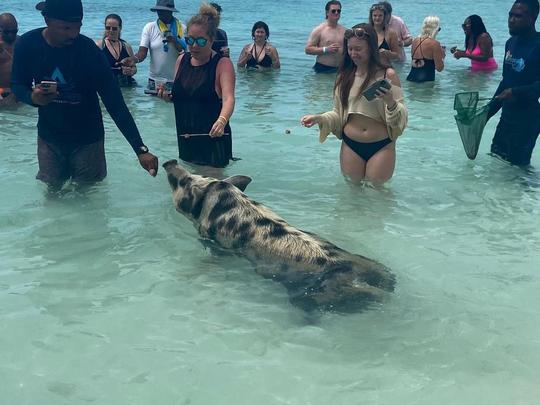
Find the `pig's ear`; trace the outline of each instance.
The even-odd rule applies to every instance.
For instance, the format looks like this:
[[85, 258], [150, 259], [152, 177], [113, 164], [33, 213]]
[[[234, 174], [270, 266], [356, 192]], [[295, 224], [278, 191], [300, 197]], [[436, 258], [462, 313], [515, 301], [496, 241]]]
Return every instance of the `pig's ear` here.
[[250, 177], [242, 175], [235, 175], [222, 180], [223, 181], [231, 184], [235, 186], [242, 191], [246, 191], [245, 190], [252, 180]]

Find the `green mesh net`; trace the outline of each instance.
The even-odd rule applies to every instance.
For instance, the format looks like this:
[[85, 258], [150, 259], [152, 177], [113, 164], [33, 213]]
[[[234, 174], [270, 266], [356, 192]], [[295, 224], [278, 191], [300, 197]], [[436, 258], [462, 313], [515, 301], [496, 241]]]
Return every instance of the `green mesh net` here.
[[454, 109], [456, 112], [455, 118], [459, 132], [467, 157], [472, 160], [476, 159], [483, 131], [487, 121], [490, 103], [478, 107], [479, 101], [491, 100], [490, 99], [480, 98], [478, 92], [464, 92], [455, 94], [454, 103]]

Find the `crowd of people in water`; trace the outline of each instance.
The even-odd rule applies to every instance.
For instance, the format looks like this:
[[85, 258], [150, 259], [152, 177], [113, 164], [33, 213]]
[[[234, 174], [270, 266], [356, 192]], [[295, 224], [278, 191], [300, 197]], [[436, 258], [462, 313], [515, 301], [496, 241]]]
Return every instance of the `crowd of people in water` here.
[[[158, 17], [144, 26], [137, 51], [121, 37], [123, 22], [118, 14], [105, 16], [103, 37], [95, 41], [80, 34], [84, 9], [80, 0], [44, 0], [35, 5], [44, 17], [45, 26], [19, 36], [16, 18], [10, 13], [0, 14], [0, 108], [21, 102], [38, 108], [38, 178], [53, 187], [60, 187], [69, 179], [76, 182], [96, 182], [105, 178], [104, 128], [98, 96], [137, 156], [142, 167], [155, 177], [159, 161], [144, 143], [133, 118], [124, 101], [120, 87], [136, 86], [137, 65], [149, 58], [149, 76], [144, 84], [145, 93], [174, 104], [179, 158], [191, 164], [224, 167], [233, 159], [231, 119], [235, 103], [235, 73], [226, 32], [219, 27], [222, 8], [216, 3], [202, 3], [198, 12], [184, 24], [177, 18], [174, 0], [157, 0], [152, 10]], [[401, 81], [392, 66], [406, 60], [406, 48], [410, 47], [411, 68], [405, 80], [413, 82], [434, 81], [436, 71], [442, 72], [447, 51], [436, 38], [441, 28], [438, 16], [425, 16], [419, 36], [413, 37], [402, 18], [394, 14], [390, 2], [382, 1], [371, 6], [367, 22], [347, 28], [339, 24], [343, 5], [337, 0], [326, 2], [324, 21], [313, 29], [307, 40], [304, 53], [315, 56], [314, 71], [318, 74], [335, 74], [333, 110], [324, 113], [303, 115], [300, 123], [307, 127], [319, 125], [321, 143], [332, 133], [341, 140], [340, 160], [342, 172], [353, 181], [385, 182], [393, 176], [396, 158], [396, 141], [406, 128], [409, 115], [401, 89]], [[503, 109], [491, 147], [492, 153], [515, 165], [528, 166], [540, 129], [540, 34], [534, 29], [540, 6], [537, 0], [515, 0], [508, 14], [509, 39], [506, 43], [502, 79], [490, 105], [489, 117]], [[492, 71], [499, 68], [493, 54], [493, 41], [480, 15], [469, 15], [463, 23], [464, 43], [462, 49], [454, 45], [449, 51], [455, 59], [470, 58], [471, 72]], [[281, 63], [277, 47], [269, 42], [270, 28], [264, 21], [256, 21], [251, 32], [253, 41], [242, 48], [235, 66], [248, 69], [280, 69]]]

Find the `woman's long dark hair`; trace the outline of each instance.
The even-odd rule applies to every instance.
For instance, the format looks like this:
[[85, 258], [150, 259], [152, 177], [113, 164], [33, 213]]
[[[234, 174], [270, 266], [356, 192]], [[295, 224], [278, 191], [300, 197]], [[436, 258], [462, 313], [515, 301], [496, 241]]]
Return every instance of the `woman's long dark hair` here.
[[487, 32], [486, 28], [480, 16], [476, 15], [470, 15], [465, 19], [470, 21], [471, 28], [470, 30], [470, 34], [466, 35], [465, 40], [465, 49], [469, 49], [469, 42], [472, 38], [473, 45], [471, 51], [476, 47], [477, 42], [480, 35]]
[[[104, 24], [106, 24], [106, 21], [109, 19], [113, 19], [117, 21], [121, 30], [122, 26], [122, 20], [120, 16], [116, 14], [110, 14], [105, 17]], [[105, 41], [106, 37], [106, 33], [104, 32], [101, 45], [101, 49], [104, 49], [105, 45], [106, 47]], [[123, 42], [120, 37], [120, 32], [118, 37], [119, 41]]]
[[362, 38], [368, 42], [369, 50], [368, 72], [357, 96], [361, 95], [363, 91], [367, 88], [369, 83], [375, 76], [378, 70], [386, 70], [389, 66], [381, 62], [379, 54], [377, 34], [372, 26], [366, 23], [356, 24], [351, 30], [346, 30], [343, 45], [344, 56], [342, 62], [339, 67], [335, 84], [334, 89], [339, 88], [339, 97], [344, 110], [348, 107], [349, 94], [355, 79], [356, 66], [350, 57], [348, 50], [348, 43], [349, 39], [355, 36], [354, 30], [360, 28], [364, 30], [368, 38]]

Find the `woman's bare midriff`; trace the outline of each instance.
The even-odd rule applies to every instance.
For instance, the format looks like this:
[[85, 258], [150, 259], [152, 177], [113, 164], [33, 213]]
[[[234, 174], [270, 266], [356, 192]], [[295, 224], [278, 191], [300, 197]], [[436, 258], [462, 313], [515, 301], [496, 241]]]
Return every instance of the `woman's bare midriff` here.
[[360, 114], [350, 114], [347, 122], [343, 130], [346, 135], [351, 139], [360, 142], [367, 143], [376, 142], [388, 138], [388, 132], [386, 126], [380, 122]]

